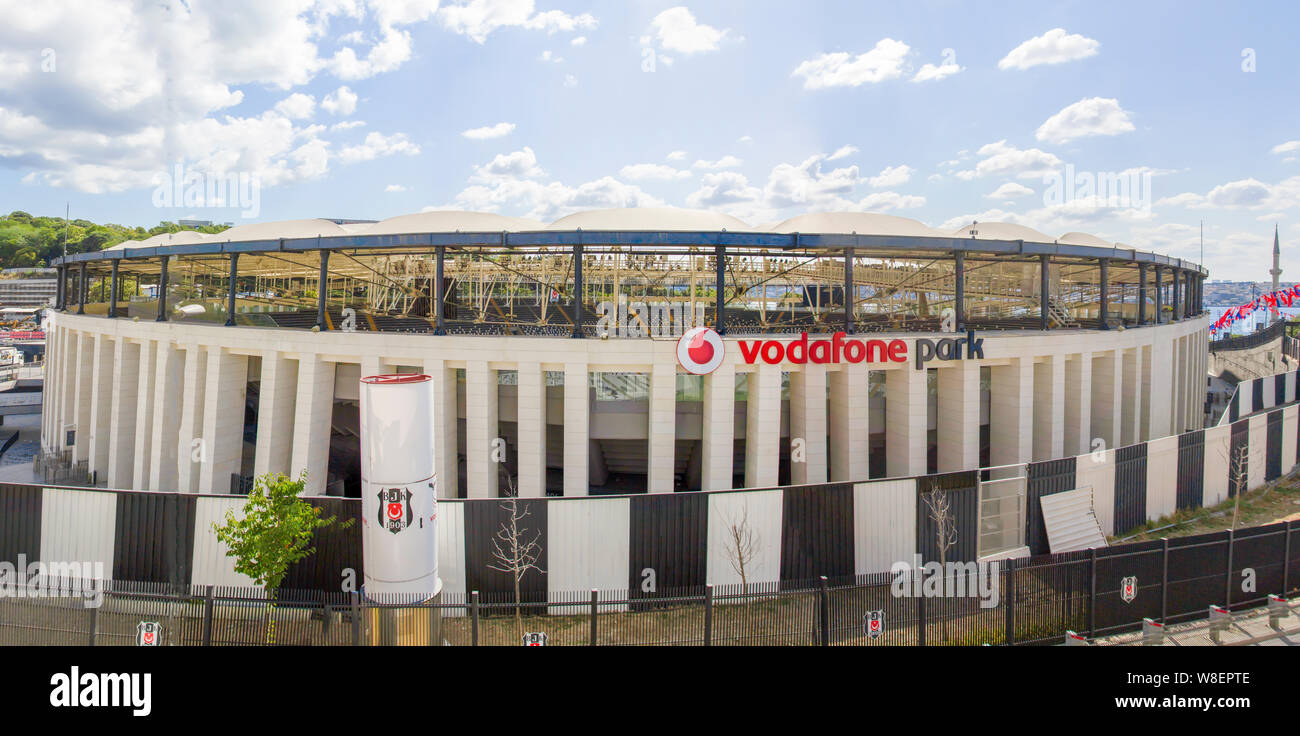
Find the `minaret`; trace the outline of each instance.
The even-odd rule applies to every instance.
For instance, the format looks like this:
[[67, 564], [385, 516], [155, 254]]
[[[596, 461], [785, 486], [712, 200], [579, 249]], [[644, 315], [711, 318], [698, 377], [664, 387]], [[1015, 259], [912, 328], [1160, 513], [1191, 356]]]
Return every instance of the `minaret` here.
[[[1280, 248], [1278, 230], [1277, 224], [1275, 224], [1275, 236], [1273, 252], [1273, 264], [1272, 268], [1269, 272], [1272, 277], [1272, 293], [1276, 294], [1279, 289], [1279, 278], [1282, 271], [1280, 267]], [[1271, 312], [1269, 321], [1270, 325], [1276, 318]]]

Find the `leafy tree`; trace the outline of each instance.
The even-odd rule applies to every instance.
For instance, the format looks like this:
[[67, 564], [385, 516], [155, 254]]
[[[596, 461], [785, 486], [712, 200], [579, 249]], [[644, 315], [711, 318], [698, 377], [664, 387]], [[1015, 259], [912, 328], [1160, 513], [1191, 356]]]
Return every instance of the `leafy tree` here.
[[[236, 559], [235, 570], [249, 577], [266, 590], [271, 603], [268, 613], [267, 644], [274, 644], [274, 623], [275, 595], [287, 572], [290, 565], [314, 553], [311, 541], [315, 530], [333, 525], [337, 520], [335, 516], [321, 518], [321, 510], [300, 498], [307, 476], [305, 470], [296, 481], [281, 473], [269, 473], [257, 478], [244, 506], [241, 519], [236, 517], [233, 511], [228, 511], [223, 525], [212, 524], [218, 540], [228, 547], [226, 555]], [[339, 525], [341, 529], [352, 525], [352, 519]]]

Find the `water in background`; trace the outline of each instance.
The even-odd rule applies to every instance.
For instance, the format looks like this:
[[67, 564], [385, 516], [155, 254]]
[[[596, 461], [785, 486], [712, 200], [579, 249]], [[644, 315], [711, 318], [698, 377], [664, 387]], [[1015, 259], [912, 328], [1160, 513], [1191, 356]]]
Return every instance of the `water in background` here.
[[[1244, 335], [1251, 334], [1266, 324], [1270, 310], [1261, 309], [1250, 316], [1233, 323], [1230, 328], [1230, 333], [1234, 335]], [[1300, 318], [1300, 308], [1294, 307], [1283, 307], [1278, 310], [1290, 320]], [[1208, 312], [1216, 319], [1229, 309], [1238, 305], [1208, 306]], [[1215, 335], [1225, 334], [1221, 332]]]

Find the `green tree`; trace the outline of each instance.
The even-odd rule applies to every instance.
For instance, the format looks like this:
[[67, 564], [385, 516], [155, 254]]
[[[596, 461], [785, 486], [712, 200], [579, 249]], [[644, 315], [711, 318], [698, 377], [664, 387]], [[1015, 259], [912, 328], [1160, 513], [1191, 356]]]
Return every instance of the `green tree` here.
[[[242, 511], [242, 518], [237, 518], [232, 510], [227, 512], [224, 525], [212, 524], [218, 540], [227, 546], [226, 556], [236, 558], [235, 570], [249, 577], [266, 590], [270, 602], [265, 642], [274, 645], [274, 616], [276, 593], [291, 565], [315, 552], [311, 542], [315, 530], [336, 524], [336, 516], [322, 518], [320, 509], [311, 505], [300, 497], [308, 474], [304, 471], [296, 481], [283, 474], [269, 473], [257, 478]], [[341, 529], [352, 525], [352, 519], [339, 525]]]

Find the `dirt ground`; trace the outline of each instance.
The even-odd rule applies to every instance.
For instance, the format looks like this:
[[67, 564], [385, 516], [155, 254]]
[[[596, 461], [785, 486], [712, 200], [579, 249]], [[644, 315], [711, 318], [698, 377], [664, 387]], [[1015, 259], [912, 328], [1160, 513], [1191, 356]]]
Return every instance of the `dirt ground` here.
[[[1236, 526], [1240, 528], [1300, 519], [1300, 472], [1278, 479], [1260, 488], [1248, 492], [1241, 497]], [[1148, 523], [1143, 531], [1133, 536], [1137, 530], [1130, 531], [1107, 540], [1113, 545], [1167, 537], [1172, 538], [1226, 530], [1233, 527], [1233, 516], [1236, 499], [1231, 498], [1214, 507], [1185, 511]]]

